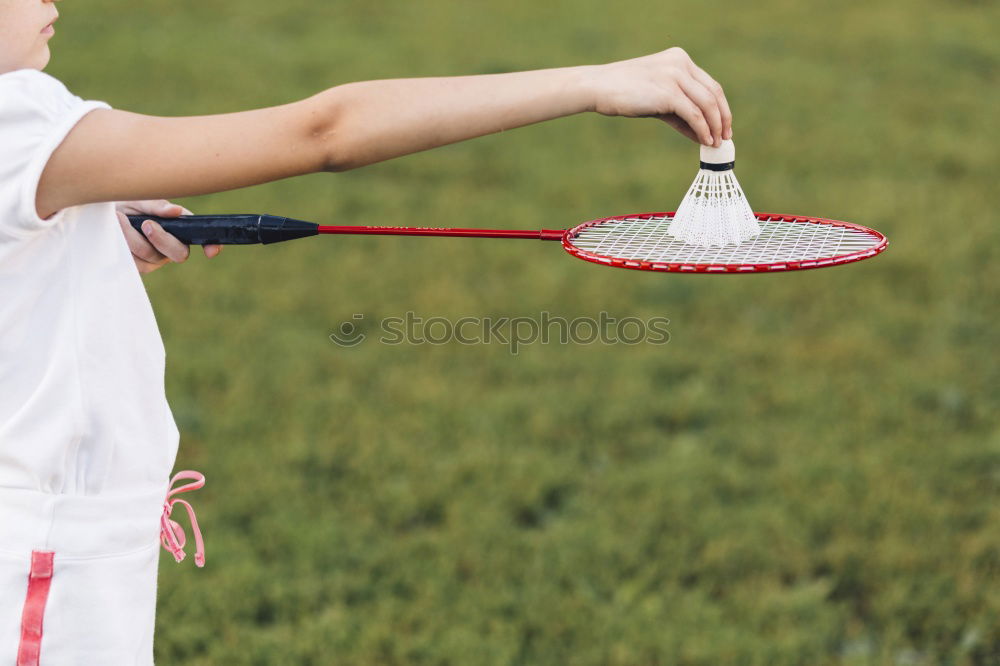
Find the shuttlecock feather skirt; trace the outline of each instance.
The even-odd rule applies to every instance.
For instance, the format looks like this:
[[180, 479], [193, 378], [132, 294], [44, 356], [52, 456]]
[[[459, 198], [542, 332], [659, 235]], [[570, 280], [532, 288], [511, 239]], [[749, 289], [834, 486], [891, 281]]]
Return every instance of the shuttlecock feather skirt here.
[[761, 230], [757, 220], [732, 170], [716, 171], [702, 168], [678, 208], [668, 230], [669, 235], [688, 244], [703, 246], [725, 246], [738, 245], [757, 236]]

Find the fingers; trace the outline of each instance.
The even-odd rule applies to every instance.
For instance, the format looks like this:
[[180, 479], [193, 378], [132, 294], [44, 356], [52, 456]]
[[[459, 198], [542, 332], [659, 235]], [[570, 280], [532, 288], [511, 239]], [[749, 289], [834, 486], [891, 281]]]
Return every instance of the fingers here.
[[174, 204], [166, 200], [156, 200], [152, 201], [140, 202], [144, 204], [142, 212], [147, 214], [151, 214], [163, 217], [177, 217], [184, 213], [184, 208], [178, 204]]
[[183, 263], [189, 256], [189, 247], [173, 236], [168, 233], [158, 224], [151, 220], [146, 220], [141, 224], [143, 233], [155, 252], [175, 263]]
[[[711, 128], [700, 107], [684, 93], [677, 96], [679, 98], [675, 103], [674, 114], [684, 121], [695, 136], [688, 135], [683, 130], [679, 130], [696, 141], [706, 145], [714, 145], [714, 139]], [[679, 92], [683, 92], [683, 87]]]
[[675, 114], [669, 114], [665, 116], [661, 116], [662, 119], [676, 130], [691, 140], [696, 143], [700, 143], [698, 136], [684, 120]]
[[137, 262], [141, 261], [158, 267], [170, 261], [179, 263], [185, 261], [189, 254], [188, 247], [171, 235], [167, 233], [157, 224], [151, 220], [145, 220], [142, 225], [142, 234], [134, 229], [126, 216], [122, 211], [117, 212], [119, 223], [130, 250]]
[[707, 135], [695, 117], [694, 113], [682, 103], [678, 105], [677, 113], [688, 122], [697, 134], [701, 142], [707, 145], [720, 146], [722, 139], [732, 139], [732, 114], [721, 85], [696, 64], [684, 50], [676, 47], [666, 52], [667, 57], [674, 65], [674, 73], [675, 83], [698, 111], [708, 128]]
[[182, 207], [163, 199], [159, 200], [150, 200], [123, 202], [118, 205], [118, 209], [128, 214], [144, 214], [163, 217], [176, 217], [182, 214], [191, 214]]
[[[689, 100], [697, 106], [708, 128], [707, 145], [717, 146], [721, 144], [723, 128], [721, 111], [715, 96], [710, 93], [708, 89], [695, 79], [683, 77], [677, 82]], [[700, 131], [698, 136], [705, 137]]]
[[[141, 224], [142, 232], [136, 231], [131, 225], [126, 215], [147, 215], [172, 218], [182, 215], [194, 215], [190, 210], [166, 200], [148, 200], [122, 203], [117, 206], [119, 222], [137, 267], [142, 275], [151, 272], [170, 262], [181, 263], [189, 259], [190, 251], [188, 246], [166, 231], [153, 220], [146, 220]], [[210, 259], [219, 255], [222, 250], [222, 245], [205, 245], [203, 249], [205, 256]]]
[[125, 214], [120, 209], [117, 214], [122, 231], [137, 268], [141, 274], [146, 274], [160, 267], [170, 261], [160, 253], [145, 239], [143, 235], [133, 228]]
[[669, 123], [686, 136], [707, 146], [720, 146], [723, 140], [732, 139], [732, 113], [721, 86], [696, 64], [683, 49], [675, 47], [656, 54], [591, 69], [586, 84], [595, 101], [590, 108], [602, 114], [633, 117], [658, 117]]
[[692, 76], [708, 90], [716, 98], [721, 115], [723, 128], [722, 133], [722, 138], [727, 140], [732, 139], [732, 113], [722, 86], [702, 69], [692, 62]]
[[[161, 212], [157, 214], [164, 217], [177, 217], [181, 215], [194, 215], [191, 211], [185, 208], [165, 200], [160, 200], [141, 203], [148, 204], [158, 207]], [[217, 256], [221, 253], [223, 245], [204, 245], [203, 250], [206, 257], [210, 259]], [[172, 260], [178, 263], [185, 260], [189, 255], [189, 248], [182, 244], [186, 252], [183, 259], [179, 261], [165, 252]], [[175, 238], [164, 232], [163, 232], [168, 238]]]

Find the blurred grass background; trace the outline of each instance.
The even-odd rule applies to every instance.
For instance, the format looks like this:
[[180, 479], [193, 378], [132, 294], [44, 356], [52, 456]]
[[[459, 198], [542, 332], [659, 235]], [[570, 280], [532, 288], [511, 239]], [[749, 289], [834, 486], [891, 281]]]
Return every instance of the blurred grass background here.
[[[50, 70], [78, 94], [129, 110], [166, 115], [216, 113], [287, 102], [336, 84], [360, 79], [481, 73], [611, 61], [680, 45], [725, 86], [734, 113], [742, 182], [755, 210], [822, 216], [868, 224], [889, 235], [890, 251], [875, 260], [836, 269], [744, 278], [657, 275], [606, 269], [570, 259], [552, 244], [344, 237], [229, 250], [219, 259], [166, 268], [146, 279], [168, 350], [168, 392], [183, 437], [177, 467], [204, 470], [210, 483], [194, 500], [207, 537], [208, 565], [203, 571], [162, 558], [156, 656], [161, 664], [707, 665], [851, 664], [1000, 665], [1000, 431], [998, 213], [999, 4], [990, 1], [846, 0], [837, 3], [553, 0], [549, 2], [174, 0], [91, 0], [64, 6]], [[697, 148], [661, 123], [587, 116], [522, 129], [339, 175], [321, 175], [183, 202], [200, 212], [272, 212], [320, 222], [552, 228], [600, 216], [675, 207], [696, 172]], [[668, 316], [668, 345], [530, 345], [515, 356], [503, 345], [386, 346], [375, 341], [380, 317], [421, 316]], [[371, 339], [354, 349], [335, 346], [327, 336], [358, 313]]]

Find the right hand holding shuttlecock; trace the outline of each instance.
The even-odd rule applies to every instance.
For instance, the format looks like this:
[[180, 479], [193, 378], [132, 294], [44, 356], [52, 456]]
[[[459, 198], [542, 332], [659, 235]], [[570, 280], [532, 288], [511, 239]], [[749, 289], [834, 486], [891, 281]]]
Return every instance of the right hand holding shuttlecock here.
[[732, 115], [721, 85], [696, 64], [683, 49], [675, 47], [659, 53], [587, 69], [589, 86], [593, 92], [594, 110], [604, 115], [636, 117], [659, 117], [693, 141], [712, 146], [719, 146], [723, 140], [732, 139]]

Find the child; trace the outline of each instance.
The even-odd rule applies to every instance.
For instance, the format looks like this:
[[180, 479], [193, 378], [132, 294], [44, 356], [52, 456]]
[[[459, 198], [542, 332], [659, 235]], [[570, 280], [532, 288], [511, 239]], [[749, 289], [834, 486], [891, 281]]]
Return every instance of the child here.
[[[186, 248], [149, 220], [143, 225], [147, 240], [121, 221], [114, 202], [198, 195], [247, 186], [311, 172], [345, 170], [485, 134], [586, 111], [610, 115], [661, 118], [690, 138], [714, 146], [731, 137], [731, 116], [722, 88], [679, 49], [612, 64], [482, 76], [373, 81], [338, 86], [292, 104], [225, 115], [173, 118], [137, 115], [75, 97], [58, 81], [44, 74], [57, 11], [53, 0], [0, 0], [0, 664], [151, 664], [159, 533], [178, 559], [183, 555], [169, 520], [168, 481], [179, 438], [164, 393], [164, 350], [138, 271], [186, 258]], [[132, 212], [176, 216], [183, 211], [162, 201], [133, 204]], [[193, 521], [199, 565], [203, 558], [197, 524]]]

